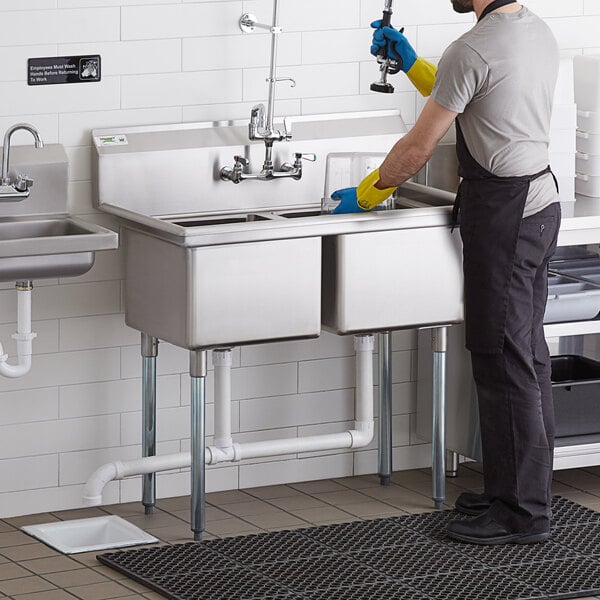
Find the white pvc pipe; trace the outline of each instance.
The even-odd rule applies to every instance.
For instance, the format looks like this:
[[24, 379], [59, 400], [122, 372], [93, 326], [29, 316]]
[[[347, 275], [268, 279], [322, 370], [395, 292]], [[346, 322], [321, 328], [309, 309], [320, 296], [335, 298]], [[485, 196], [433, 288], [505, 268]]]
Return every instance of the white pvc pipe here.
[[11, 336], [17, 343], [17, 365], [11, 365], [7, 363], [8, 355], [4, 353], [2, 345], [0, 342], [0, 375], [11, 378], [15, 378], [20, 377], [28, 373], [31, 368], [32, 361], [31, 357], [32, 353], [32, 341], [37, 335], [31, 331], [31, 288], [28, 289], [17, 287], [17, 332]]
[[214, 411], [214, 445], [218, 448], [227, 448], [232, 446], [233, 442], [231, 432], [231, 379], [232, 353], [231, 349], [213, 351], [214, 381], [215, 396]]
[[101, 504], [102, 498], [102, 492], [107, 483], [113, 480], [118, 480], [130, 476], [189, 467], [191, 463], [191, 454], [183, 453], [142, 458], [123, 462], [119, 461], [103, 465], [95, 471], [85, 484], [83, 494], [83, 501], [85, 505], [91, 506]]
[[[231, 351], [215, 351], [213, 355], [213, 363], [215, 370], [215, 445], [206, 448], [206, 464], [214, 464], [289, 454], [340, 449], [354, 449], [367, 446], [372, 440], [374, 435], [373, 406], [373, 369], [372, 362], [374, 347], [373, 335], [355, 336], [356, 365], [355, 418], [354, 429], [341, 433], [244, 443], [229, 443], [222, 446], [217, 445], [217, 440], [231, 440], [231, 389], [230, 385], [231, 365]], [[125, 462], [120, 461], [103, 465], [88, 479], [84, 489], [84, 504], [89, 505], [97, 505], [101, 503], [102, 490], [109, 481], [135, 475], [189, 467], [191, 463], [190, 452], [171, 455], [147, 457]]]

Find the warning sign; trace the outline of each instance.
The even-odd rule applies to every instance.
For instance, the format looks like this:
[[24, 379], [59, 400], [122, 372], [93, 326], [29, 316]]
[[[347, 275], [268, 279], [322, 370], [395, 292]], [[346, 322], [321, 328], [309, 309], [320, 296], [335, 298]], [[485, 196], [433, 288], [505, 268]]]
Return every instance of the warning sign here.
[[31, 58], [28, 61], [28, 85], [42, 85], [72, 83], [93, 82], [99, 82], [101, 79], [101, 59], [100, 55], [91, 55], [87, 56], [55, 57]]

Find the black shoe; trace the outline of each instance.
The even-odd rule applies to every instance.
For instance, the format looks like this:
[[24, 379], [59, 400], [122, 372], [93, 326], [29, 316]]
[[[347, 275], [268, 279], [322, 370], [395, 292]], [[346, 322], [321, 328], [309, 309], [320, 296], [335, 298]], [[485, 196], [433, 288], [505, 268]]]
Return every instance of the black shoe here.
[[529, 544], [547, 541], [550, 535], [549, 530], [545, 532], [512, 532], [502, 525], [497, 522], [488, 514], [483, 514], [471, 520], [453, 520], [448, 523], [448, 535], [451, 539], [463, 542], [486, 545], [514, 543], [515, 544]]
[[465, 492], [459, 495], [455, 502], [455, 509], [459, 512], [467, 515], [478, 516], [486, 512], [490, 508], [491, 503], [488, 497], [484, 494], [480, 494]]

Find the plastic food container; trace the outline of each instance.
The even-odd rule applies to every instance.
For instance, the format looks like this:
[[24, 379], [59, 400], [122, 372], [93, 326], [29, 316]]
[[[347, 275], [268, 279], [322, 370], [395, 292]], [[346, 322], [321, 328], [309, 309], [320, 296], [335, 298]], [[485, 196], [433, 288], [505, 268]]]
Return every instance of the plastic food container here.
[[600, 111], [600, 56], [576, 56], [574, 59], [574, 78], [575, 100], [579, 110], [596, 112]]
[[577, 151], [583, 153], [594, 155], [600, 155], [600, 133], [596, 134], [583, 131], [576, 131], [577, 141]]
[[577, 194], [592, 197], [600, 197], [600, 176], [594, 176], [580, 173], [576, 173], [575, 188]]
[[600, 176], [600, 155], [594, 155], [578, 152], [576, 154], [576, 171], [581, 174], [596, 176]]
[[[321, 207], [323, 213], [329, 213], [333, 211], [339, 202], [331, 198], [331, 194], [337, 190], [350, 187], [356, 187], [369, 173], [378, 168], [386, 157], [386, 153], [339, 152], [327, 154], [324, 191]], [[380, 210], [389, 208], [393, 201], [391, 197], [378, 207]]]
[[567, 355], [551, 357], [553, 397], [555, 413], [556, 429], [555, 434], [556, 438], [596, 434], [600, 433], [600, 363], [582, 356]]
[[577, 110], [577, 127], [582, 131], [590, 133], [600, 133], [600, 107], [598, 111], [589, 111]]

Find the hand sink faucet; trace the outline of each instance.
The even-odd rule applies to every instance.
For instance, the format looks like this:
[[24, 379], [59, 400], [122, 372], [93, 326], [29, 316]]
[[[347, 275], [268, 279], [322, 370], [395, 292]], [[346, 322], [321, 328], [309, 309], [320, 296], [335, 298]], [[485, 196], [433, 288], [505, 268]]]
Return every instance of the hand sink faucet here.
[[28, 131], [33, 135], [35, 142], [35, 147], [39, 149], [43, 148], [44, 144], [36, 128], [30, 124], [24, 123], [19, 123], [10, 127], [5, 133], [3, 145], [3, 153], [2, 168], [0, 184], [0, 201], [19, 201], [29, 196], [30, 191], [29, 189], [33, 184], [33, 180], [26, 175], [18, 174], [14, 182], [9, 178], [9, 167], [10, 147], [12, 134], [19, 130], [24, 130]]

